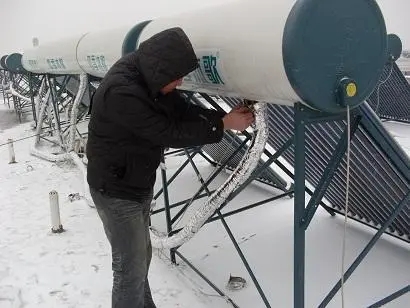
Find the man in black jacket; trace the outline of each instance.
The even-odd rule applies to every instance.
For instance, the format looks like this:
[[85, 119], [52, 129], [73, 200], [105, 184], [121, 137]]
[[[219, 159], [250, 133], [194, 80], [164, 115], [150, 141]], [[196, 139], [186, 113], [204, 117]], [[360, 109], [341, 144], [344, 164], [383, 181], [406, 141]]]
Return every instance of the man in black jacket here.
[[113, 65], [102, 81], [93, 98], [87, 148], [88, 166], [88, 173], [87, 177], [91, 193], [112, 249], [113, 286], [112, 293], [112, 307], [131, 308], [156, 307], [153, 302], [147, 277], [151, 256], [151, 247], [148, 228], [150, 205], [152, 200], [156, 174], [165, 147], [179, 148], [220, 142], [224, 129], [245, 130], [254, 120], [253, 114], [246, 108], [236, 108], [227, 115], [187, 103], [175, 90], [182, 83], [182, 78], [198, 67], [197, 57], [188, 38], [180, 28], [172, 28], [159, 33], [142, 43], [137, 51], [126, 55]]

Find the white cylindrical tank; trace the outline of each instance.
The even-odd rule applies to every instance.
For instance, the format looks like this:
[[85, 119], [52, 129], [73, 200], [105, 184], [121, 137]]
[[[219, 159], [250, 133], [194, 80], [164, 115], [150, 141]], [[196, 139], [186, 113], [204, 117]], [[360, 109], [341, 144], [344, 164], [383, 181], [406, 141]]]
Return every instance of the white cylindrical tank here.
[[88, 74], [99, 77], [104, 77], [104, 76], [112, 65], [125, 54], [136, 49], [138, 39], [142, 30], [148, 22], [142, 22], [134, 26], [125, 26], [111, 30], [89, 33], [84, 36], [80, 41], [77, 48], [77, 59], [82, 69]]
[[345, 111], [347, 105], [354, 108], [366, 100], [375, 88], [390, 54], [385, 23], [380, 9], [375, 0], [236, 0], [218, 6], [185, 13], [180, 15], [141, 22], [132, 28], [127, 27], [96, 33], [92, 33], [39, 46], [25, 52], [23, 58], [23, 65], [26, 70], [37, 73], [78, 74], [84, 72], [103, 78], [111, 66], [124, 54], [136, 50], [139, 44], [158, 32], [173, 27], [181, 27], [187, 34], [193, 45], [201, 67], [185, 78], [181, 89], [290, 105], [299, 101], [314, 109], [329, 112]]
[[149, 23], [142, 32], [140, 43], [157, 33], [170, 27], [181, 27], [187, 34], [193, 45], [201, 67], [185, 78], [181, 89], [200, 91], [212, 94], [232, 96], [291, 105], [298, 100], [313, 108], [330, 112], [340, 111], [348, 104], [353, 107], [359, 105], [369, 96], [376, 85], [388, 57], [386, 28], [381, 11], [374, 0], [298, 0], [240, 0], [219, 6], [208, 8], [167, 18], [158, 18]]
[[104, 77], [108, 70], [122, 55], [122, 44], [128, 32], [131, 27], [124, 27], [111, 30], [98, 32], [91, 32], [85, 35], [80, 41], [77, 48], [77, 59], [79, 64], [83, 71], [97, 77]]
[[78, 43], [84, 34], [75, 36], [44, 44], [40, 43], [37, 47], [25, 50], [22, 59], [22, 66], [28, 71], [41, 74], [47, 73], [56, 74], [81, 74], [83, 71], [77, 61], [76, 51]]
[[254, 0], [252, 1], [239, 1], [167, 18], [160, 18], [152, 21], [141, 34], [140, 42], [165, 29], [178, 26], [182, 28], [190, 39], [200, 63], [202, 70], [198, 70], [186, 78], [181, 88], [188, 90], [196, 90], [210, 93], [217, 92], [222, 95], [252, 98], [258, 100], [273, 97], [280, 98], [290, 102], [299, 100], [288, 81], [283, 64], [281, 50], [284, 27], [289, 13], [294, 5], [294, 1], [266, 1]]

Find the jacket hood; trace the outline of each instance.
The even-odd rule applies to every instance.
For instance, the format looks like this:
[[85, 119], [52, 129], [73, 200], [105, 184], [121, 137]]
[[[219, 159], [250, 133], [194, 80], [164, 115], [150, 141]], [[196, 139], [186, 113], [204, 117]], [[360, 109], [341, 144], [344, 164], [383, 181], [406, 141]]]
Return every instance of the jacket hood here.
[[198, 67], [198, 62], [194, 51], [192, 45], [187, 36], [181, 28], [176, 27], [168, 29], [156, 34], [139, 45], [137, 52], [137, 66], [139, 71], [153, 96], [156, 96], [163, 87], [171, 82], [181, 78], [193, 71]]

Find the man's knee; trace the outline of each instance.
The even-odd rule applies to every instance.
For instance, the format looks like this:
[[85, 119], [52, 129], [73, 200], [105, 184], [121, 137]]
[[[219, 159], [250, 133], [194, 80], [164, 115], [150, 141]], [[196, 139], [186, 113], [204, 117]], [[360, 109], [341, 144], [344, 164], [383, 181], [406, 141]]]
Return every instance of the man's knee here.
[[112, 267], [114, 274], [122, 278], [126, 282], [137, 282], [139, 279], [143, 282], [147, 274], [148, 269], [147, 266], [147, 258], [145, 253], [140, 253], [132, 250], [128, 252], [113, 252], [112, 257]]

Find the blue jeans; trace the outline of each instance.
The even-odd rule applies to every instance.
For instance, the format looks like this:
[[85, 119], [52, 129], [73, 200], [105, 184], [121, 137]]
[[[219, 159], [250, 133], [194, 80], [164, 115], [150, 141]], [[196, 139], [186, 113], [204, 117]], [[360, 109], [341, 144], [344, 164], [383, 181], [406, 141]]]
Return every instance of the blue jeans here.
[[152, 195], [143, 198], [141, 202], [120, 199], [107, 196], [100, 192], [90, 187], [90, 192], [104, 227], [105, 233], [111, 245], [112, 251], [112, 264], [113, 276], [112, 299], [112, 308], [154, 308], [156, 307], [152, 299], [148, 278], [148, 271], [152, 254], [152, 250], [149, 233], [149, 220], [150, 206], [152, 199]]

